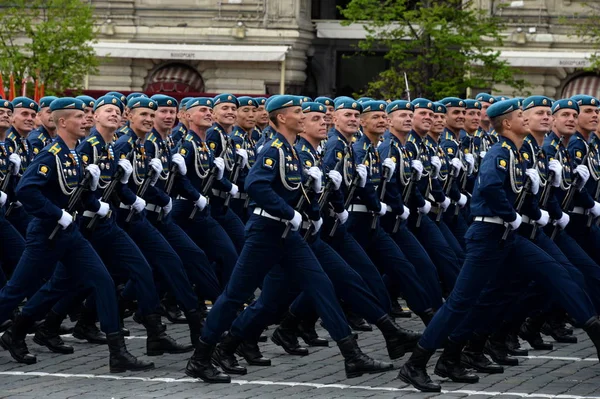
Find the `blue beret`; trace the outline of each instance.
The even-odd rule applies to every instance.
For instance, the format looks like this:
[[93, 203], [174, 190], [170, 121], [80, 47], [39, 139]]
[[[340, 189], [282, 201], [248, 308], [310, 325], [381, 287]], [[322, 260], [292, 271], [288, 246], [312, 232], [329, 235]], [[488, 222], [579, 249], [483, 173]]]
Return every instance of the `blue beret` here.
[[205, 106], [211, 108], [212, 110], [214, 103], [212, 98], [203, 97], [199, 97], [197, 98], [190, 98], [186, 103], [186, 110], [189, 110], [195, 107], [201, 106]]
[[423, 98], [418, 98], [416, 99], [415, 99], [411, 102], [415, 110], [418, 109], [426, 108], [432, 110], [433, 110], [433, 102], [430, 100]]
[[385, 101], [377, 100], [373, 100], [371, 101], [366, 101], [361, 104], [363, 108], [362, 113], [373, 112], [378, 112], [376, 111], [385, 112], [386, 110], [387, 104]]
[[54, 100], [50, 103], [49, 107], [51, 111], [64, 110], [81, 110], [83, 111], [86, 105], [83, 101], [72, 97], [61, 97], [63, 98], [58, 98]]
[[13, 105], [10, 101], [6, 100], [0, 100], [0, 108], [4, 108], [13, 111]]
[[519, 101], [515, 99], [509, 99], [511, 100], [498, 101], [491, 105], [487, 110], [487, 114], [490, 118], [494, 118], [519, 110], [521, 105]]
[[480, 93], [475, 96], [475, 100], [482, 102], [486, 102], [490, 104], [492, 104], [497, 101], [496, 100], [494, 97], [487, 93]]
[[284, 108], [297, 106], [301, 106], [302, 102], [302, 97], [291, 95], [277, 95], [269, 98], [266, 105], [266, 109], [268, 113]]
[[82, 100], [86, 105], [86, 107], [94, 108], [95, 100], [93, 97], [85, 95], [81, 95], [76, 97], [76, 98]]
[[158, 107], [156, 101], [150, 98], [144, 97], [135, 97], [133, 98], [132, 98], [128, 101], [127, 106], [129, 109], [146, 108], [156, 111]]
[[462, 107], [462, 108], [466, 107], [465, 101], [459, 98], [455, 97], [447, 97], [443, 99], [438, 101], [448, 108], [449, 107]]
[[144, 97], [148, 98], [147, 97], [149, 96], [145, 94], [140, 92], [133, 92], [127, 95], [125, 100], [124, 103], [127, 103], [131, 98]]
[[301, 99], [303, 103], [306, 102], [313, 102], [312, 98], [305, 96], [301, 96]]
[[362, 104], [363, 103], [369, 101], [374, 101], [374, 99], [369, 97], [362, 97], [357, 100], [357, 101]]
[[357, 101], [349, 97], [337, 97], [334, 103], [335, 110], [345, 109], [349, 109], [356, 110], [360, 112], [362, 112], [362, 105]]
[[59, 97], [53, 96], [45, 96], [39, 100], [39, 108], [40, 110], [44, 108], [49, 107], [52, 102], [58, 98]]
[[592, 96], [586, 95], [576, 95], [570, 98], [575, 101], [576, 101], [579, 106], [594, 106], [599, 107], [600, 103], [598, 99]]
[[318, 97], [313, 101], [328, 106], [334, 106], [334, 101], [330, 98], [322, 96]]
[[326, 113], [327, 110], [325, 105], [315, 102], [305, 102], [303, 103], [302, 104], [302, 111], [306, 113], [313, 112]]
[[245, 106], [249, 106], [258, 107], [258, 101], [254, 98], [248, 96], [238, 97], [238, 102], [240, 107]]
[[393, 111], [405, 110], [414, 111], [414, 107], [412, 103], [404, 100], [395, 100], [397, 101], [393, 101], [387, 105], [386, 110], [388, 114], [395, 112]]
[[496, 102], [503, 101], [510, 99], [510, 97], [506, 96], [497, 96], [495, 97], [494, 97]]
[[543, 96], [530, 96], [522, 101], [522, 108], [523, 110], [530, 109], [536, 107], [552, 107], [553, 103], [553, 102], [550, 98]]
[[128, 99], [126, 96], [119, 92], [113, 91], [111, 91], [105, 94], [106, 95], [111, 95], [119, 99], [123, 104], [127, 104], [129, 100]]
[[12, 100], [12, 104], [14, 109], [21, 108], [26, 108], [31, 109], [37, 112], [38, 112], [39, 108], [38, 104], [33, 100], [27, 97], [17, 97]]
[[166, 95], [160, 94], [156, 94], [158, 95], [154, 95], [150, 98], [153, 100], [157, 103], [157, 107], [178, 107], [178, 103], [176, 99], [172, 97]]
[[466, 109], [476, 109], [481, 110], [482, 108], [482, 106], [480, 102], [476, 100], [469, 99], [465, 99], [467, 100], [464, 100]]
[[193, 98], [194, 97], [184, 97], [179, 103], [179, 109], [185, 109], [186, 105], [186, 104], [189, 100]]
[[124, 105], [117, 97], [110, 95], [104, 95], [96, 100], [93, 107], [94, 112], [99, 108], [105, 105], [112, 105], [116, 106], [121, 110], [119, 111], [123, 112]]
[[267, 98], [265, 97], [256, 97], [255, 99], [259, 107], [260, 106], [264, 106], [266, 104]]
[[215, 106], [224, 103], [230, 103], [236, 105], [236, 107], [240, 105], [237, 99], [234, 95], [226, 93], [223, 94], [220, 94], [214, 97], [213, 101], [214, 105]]
[[555, 101], [552, 107], [552, 114], [553, 114], [563, 109], [571, 109], [576, 111], [579, 113], [580, 110], [578, 105], [576, 101], [571, 99], [561, 99], [556, 101]]
[[438, 113], [445, 114], [447, 113], [447, 109], [442, 103], [438, 102], [434, 102], [434, 113]]

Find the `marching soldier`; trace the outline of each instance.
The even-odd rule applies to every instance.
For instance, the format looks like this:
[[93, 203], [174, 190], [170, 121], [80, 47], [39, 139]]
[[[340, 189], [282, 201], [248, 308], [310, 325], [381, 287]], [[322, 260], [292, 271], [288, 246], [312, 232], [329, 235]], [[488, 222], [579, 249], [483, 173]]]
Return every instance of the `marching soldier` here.
[[94, 111], [95, 100], [93, 97], [85, 95], [81, 95], [76, 97], [77, 99], [82, 100], [85, 104], [85, 108], [84, 110], [86, 118], [86, 127], [85, 125], [86, 133], [87, 138], [90, 134], [91, 130], [94, 126], [94, 115], [93, 117]]
[[39, 110], [36, 116], [37, 120], [40, 122], [38, 127], [30, 132], [27, 138], [31, 146], [34, 157], [48, 144], [56, 137], [56, 126], [51, 116], [50, 103], [58, 98], [54, 96], [48, 96], [40, 99], [39, 102]]

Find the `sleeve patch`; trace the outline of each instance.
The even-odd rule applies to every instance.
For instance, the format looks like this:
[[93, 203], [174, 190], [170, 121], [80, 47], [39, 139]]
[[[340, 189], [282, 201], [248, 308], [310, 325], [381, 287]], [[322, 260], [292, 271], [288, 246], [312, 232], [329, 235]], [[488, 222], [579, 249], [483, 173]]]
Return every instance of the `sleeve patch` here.
[[39, 152], [39, 148], [35, 147], [33, 150], [34, 155], [35, 154], [38, 154]]
[[216, 144], [215, 142], [211, 142], [209, 145], [210, 149], [214, 150], [216, 148]]
[[310, 160], [306, 160], [305, 163], [306, 166], [308, 167], [312, 167], [312, 162]]
[[576, 158], [581, 159], [583, 155], [581, 151], [577, 150], [575, 153]]
[[447, 150], [448, 154], [453, 154], [453, 149], [452, 148], [448, 148]]
[[498, 158], [497, 163], [497, 168], [501, 170], [505, 171], [507, 170], [508, 162], [507, 160], [502, 158]]
[[187, 154], [187, 150], [185, 148], [181, 148], [180, 151], [179, 151], [182, 156], [185, 156]]
[[343, 152], [339, 151], [336, 153], [336, 158], [338, 159], [342, 159], [343, 154], [341, 153]]
[[274, 167], [275, 161], [273, 158], [265, 157], [263, 161], [263, 166], [268, 169], [273, 169]]
[[43, 164], [40, 164], [38, 168], [38, 174], [42, 176], [47, 177], [47, 176], [49, 172], [49, 167]]
[[86, 154], [83, 154], [82, 157], [83, 162], [86, 163], [88, 162], [89, 158]]

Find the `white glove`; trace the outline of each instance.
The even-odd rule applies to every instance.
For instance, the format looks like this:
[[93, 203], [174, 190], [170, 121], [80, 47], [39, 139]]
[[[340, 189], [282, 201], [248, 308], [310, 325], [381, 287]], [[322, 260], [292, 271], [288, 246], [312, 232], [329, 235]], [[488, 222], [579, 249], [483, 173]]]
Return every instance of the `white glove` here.
[[431, 204], [430, 202], [426, 200], [424, 206], [418, 208], [419, 213], [426, 215], [430, 212], [431, 208]]
[[433, 179], [437, 179], [439, 175], [439, 173], [441, 169], [441, 161], [439, 157], [437, 156], [432, 156], [430, 160], [431, 165], [433, 169], [432, 176]]
[[510, 222], [509, 221], [509, 225], [513, 231], [518, 229], [522, 222], [522, 218], [520, 214], [518, 213], [516, 213], [516, 218], [514, 221]]
[[445, 197], [444, 201], [439, 204], [441, 209], [444, 211], [446, 211], [449, 206], [451, 202], [450, 198], [449, 197]]
[[72, 224], [73, 220], [73, 219], [72, 215], [63, 210], [62, 211], [62, 215], [58, 221], [58, 223], [62, 228], [64, 230], [70, 225]]
[[537, 169], [535, 169], [529, 168], [531, 169], [527, 169], [525, 173], [529, 178], [531, 182], [531, 191], [533, 195], [537, 195], [539, 191], [540, 183], [540, 177], [538, 172]]
[[600, 204], [599, 202], [595, 202], [594, 206], [590, 209], [591, 214], [595, 217], [596, 217], [600, 216]]
[[453, 173], [455, 178], [457, 178], [459, 175], [461, 170], [465, 168], [464, 167], [463, 163], [456, 157], [451, 160], [451, 164], [453, 167], [454, 171]]
[[387, 210], [387, 205], [385, 203], [381, 202], [380, 205], [380, 210], [376, 213], [380, 216], [384, 216], [386, 214]]
[[16, 201], [12, 203], [12, 205], [13, 203], [15, 208], [20, 208], [22, 205], [23, 204], [19, 202], [21, 201]]
[[2, 191], [0, 191], [0, 207], [4, 206], [7, 200], [7, 194]]
[[467, 199], [466, 195], [465, 195], [461, 193], [460, 196], [460, 197], [457, 203], [460, 208], [464, 207], [467, 203]]
[[413, 169], [413, 170], [417, 172], [417, 177], [416, 179], [417, 181], [421, 179], [423, 172], [423, 166], [420, 160], [412, 160], [411, 162], [411, 166]]
[[232, 184], [232, 187], [230, 191], [228, 192], [232, 195], [230, 196], [234, 196], [239, 192], [239, 188], [236, 184]]
[[396, 167], [396, 163], [390, 158], [387, 158], [383, 161], [382, 166], [389, 169], [387, 177], [387, 181], [389, 182], [394, 172]]
[[110, 209], [110, 207], [108, 203], [100, 201], [100, 207], [98, 211], [96, 213], [102, 218], [104, 218], [108, 213]]
[[575, 170], [575, 173], [579, 175], [580, 177], [578, 180], [577, 187], [580, 191], [583, 189], [589, 178], [590, 174], [589, 170], [588, 170], [587, 166], [583, 165], [578, 165]]
[[256, 154], [259, 154], [264, 146], [262, 145], [258, 147], [256, 151]]
[[365, 165], [361, 164], [360, 164], [356, 166], [356, 171], [359, 177], [358, 184], [358, 186], [362, 188], [365, 187], [367, 180], [367, 170]]
[[299, 229], [302, 222], [302, 218], [301, 214], [297, 211], [294, 211], [294, 216], [289, 222], [292, 226], [291, 230], [293, 231], [297, 231]]
[[309, 168], [306, 172], [307, 175], [312, 178], [312, 186], [313, 190], [317, 193], [320, 193], [322, 188], [322, 173], [319, 167], [314, 166]]
[[548, 224], [549, 220], [549, 214], [547, 211], [543, 210], [541, 210], [541, 216], [537, 221], [536, 219], [535, 223], [542, 227], [546, 226]]
[[14, 164], [14, 167], [12, 171], [12, 175], [16, 175], [19, 173], [21, 165], [21, 158], [16, 154], [14, 153], [10, 155], [8, 161]]
[[316, 221], [312, 220], [311, 221], [311, 222], [314, 227], [312, 234], [312, 235], [316, 235], [319, 231], [323, 224], [323, 222], [322, 218], [318, 218], [320, 219]]
[[469, 153], [464, 155], [465, 162], [467, 163], [468, 167], [467, 171], [468, 175], [471, 175], [473, 173], [475, 160], [474, 159], [473, 155]]
[[554, 224], [559, 226], [561, 229], [565, 229], [568, 224], [569, 224], [570, 220], [570, 219], [569, 215], [565, 212], [564, 211], [561, 217], [561, 218], [555, 221]]
[[335, 170], [331, 170], [327, 175], [332, 182], [334, 187], [334, 190], [339, 190], [340, 186], [341, 186], [342, 178], [341, 174], [337, 171]]
[[162, 208], [163, 211], [165, 216], [169, 214], [167, 213], [170, 213], [172, 209], [172, 200], [170, 197], [168, 204], [163, 207]]
[[217, 175], [216, 177], [219, 181], [223, 179], [224, 173], [225, 164], [223, 158], [217, 156], [214, 160], [214, 165], [217, 169]]
[[201, 211], [205, 208], [208, 202], [206, 197], [202, 195], [200, 195], [200, 197], [195, 202], [195, 206]]
[[140, 197], [136, 197], [136, 199], [134, 203], [133, 203], [131, 207], [133, 208], [136, 213], [140, 213], [144, 210], [147, 202]]
[[158, 180], [159, 176], [163, 169], [163, 166], [161, 160], [157, 158], [153, 158], [149, 163], [149, 166], [154, 172], [151, 178], [150, 185], [154, 186]]
[[248, 154], [246, 150], [244, 149], [236, 149], [236, 154], [242, 158], [242, 160], [241, 167], [243, 168], [247, 166], [248, 166]]
[[119, 159], [118, 164], [118, 166], [122, 168], [123, 170], [123, 175], [120, 180], [120, 183], [125, 184], [127, 184], [131, 175], [133, 171], [133, 168], [130, 161], [127, 159]]
[[344, 211], [340, 213], [336, 213], [336, 216], [340, 223], [340, 225], [342, 225], [347, 221], [349, 214], [347, 210], [344, 210]]
[[185, 161], [185, 160], [181, 154], [177, 153], [172, 156], [171, 161], [178, 166], [177, 167], [177, 168], [180, 175], [185, 176], [187, 172], [187, 167]]
[[86, 171], [90, 173], [91, 178], [90, 187], [91, 191], [95, 191], [97, 189], [100, 175], [100, 169], [97, 165], [93, 164], [89, 164], [85, 169]]
[[401, 221], [402, 220], [407, 220], [410, 215], [410, 210], [407, 206], [403, 206], [403, 212], [400, 216]]
[[484, 158], [487, 153], [486, 151], [482, 151], [479, 153], [479, 157], [482, 159]]
[[553, 171], [554, 172], [554, 176], [551, 182], [549, 183], [554, 187], [560, 187], [562, 180], [562, 171], [563, 167], [562, 166], [558, 160], [554, 159], [549, 162], [548, 167], [549, 171]]

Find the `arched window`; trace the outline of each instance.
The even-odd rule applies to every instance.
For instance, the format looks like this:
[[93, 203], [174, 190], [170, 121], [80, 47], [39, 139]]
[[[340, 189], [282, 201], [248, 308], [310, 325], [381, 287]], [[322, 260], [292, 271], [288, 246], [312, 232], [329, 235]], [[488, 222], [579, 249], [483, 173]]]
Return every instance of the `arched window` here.
[[597, 98], [600, 97], [600, 76], [595, 74], [587, 74], [583, 75], [580, 75], [570, 80], [563, 88], [561, 98], [569, 98], [575, 95], [580, 94], [589, 95], [593, 96]]
[[185, 93], [189, 92], [198, 93], [204, 92], [204, 83], [201, 75], [194, 69], [188, 65], [177, 63], [166, 65], [155, 71], [148, 80], [145, 91], [150, 92], [173, 93]]

